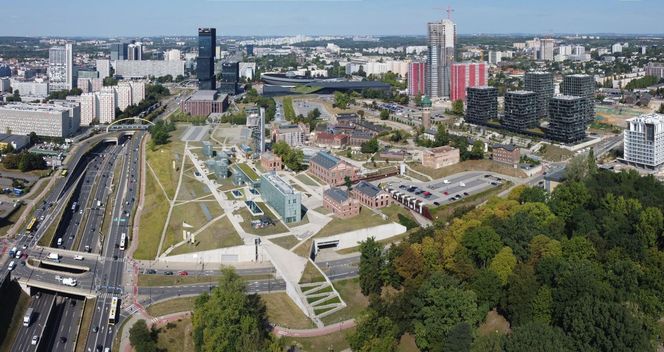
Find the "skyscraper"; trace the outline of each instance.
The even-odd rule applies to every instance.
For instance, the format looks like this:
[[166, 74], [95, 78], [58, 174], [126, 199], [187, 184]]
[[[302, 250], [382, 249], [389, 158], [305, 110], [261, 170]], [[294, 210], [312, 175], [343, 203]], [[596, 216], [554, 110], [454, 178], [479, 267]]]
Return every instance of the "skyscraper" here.
[[199, 89], [204, 90], [216, 90], [216, 83], [214, 73], [214, 64], [216, 44], [216, 28], [198, 28], [198, 48], [197, 71], [197, 77], [199, 81]]
[[423, 95], [426, 91], [425, 85], [426, 81], [426, 68], [427, 64], [422, 62], [411, 62], [408, 67], [408, 91], [410, 96]]
[[484, 61], [480, 63], [454, 63], [451, 65], [450, 94], [450, 100], [466, 100], [466, 89], [470, 87], [478, 87], [487, 85], [488, 67]]
[[541, 39], [539, 53], [540, 51], [540, 60], [552, 61], [554, 57], [554, 43], [555, 43], [554, 39]]
[[553, 77], [552, 73], [546, 72], [538, 72], [534, 71], [532, 72], [526, 72], [524, 79], [524, 86], [525, 90], [535, 92], [537, 95], [537, 105], [538, 117], [548, 117], [548, 105], [549, 101], [553, 96], [555, 91]]
[[450, 93], [450, 66], [454, 61], [455, 54], [456, 26], [450, 19], [445, 19], [439, 22], [428, 23], [428, 42], [427, 93], [430, 97], [449, 97]]
[[536, 93], [529, 91], [513, 91], [506, 93], [504, 102], [505, 108], [503, 121], [502, 122], [505, 127], [511, 130], [518, 131], [523, 131], [537, 126], [538, 121], [537, 110], [537, 97]]
[[492, 119], [497, 119], [498, 97], [498, 90], [494, 87], [482, 86], [484, 87], [475, 87], [467, 88], [467, 106], [465, 118], [466, 121], [472, 123], [483, 124]]
[[126, 43], [114, 43], [116, 44], [111, 44], [110, 51], [110, 60], [114, 61], [117, 60], [127, 60], [128, 54], [128, 44]]
[[239, 62], [235, 61], [225, 61], [221, 63], [221, 81], [219, 85], [221, 92], [234, 95], [239, 93]]
[[549, 125], [545, 132], [545, 136], [550, 139], [566, 143], [575, 142], [586, 138], [586, 113], [585, 109], [586, 105], [585, 98], [577, 96], [571, 96], [563, 95], [553, 97], [549, 103]]
[[629, 163], [648, 168], [655, 169], [660, 167], [664, 162], [664, 115], [654, 113], [639, 116], [627, 120], [627, 129], [624, 130], [624, 159]]
[[586, 123], [589, 124], [593, 122], [595, 117], [594, 106], [595, 80], [593, 76], [582, 74], [566, 75], [560, 86], [560, 92], [564, 95], [575, 96], [584, 98], [584, 111]]
[[138, 61], [142, 60], [142, 54], [143, 52], [141, 43], [133, 42], [127, 46], [127, 60], [134, 60]]
[[49, 91], [67, 90], [71, 90], [73, 86], [73, 53], [72, 44], [69, 43], [64, 46], [57, 46], [49, 48], [49, 63], [48, 67], [49, 87]]

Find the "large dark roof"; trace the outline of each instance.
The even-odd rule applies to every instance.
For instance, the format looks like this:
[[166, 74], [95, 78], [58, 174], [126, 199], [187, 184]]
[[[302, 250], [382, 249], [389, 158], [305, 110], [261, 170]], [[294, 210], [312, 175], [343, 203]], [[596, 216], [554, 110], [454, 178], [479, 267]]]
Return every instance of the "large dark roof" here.
[[493, 149], [504, 149], [510, 152], [511, 152], [518, 148], [516, 145], [512, 144], [498, 144], [493, 146]]
[[382, 190], [376, 186], [372, 184], [365, 181], [361, 181], [353, 188], [359, 192], [364, 194], [370, 197], [376, 197]]
[[330, 169], [336, 166], [341, 161], [338, 158], [328, 153], [324, 152], [320, 152], [315, 155], [315, 156], [311, 158], [310, 163], [315, 163], [326, 169]]
[[324, 191], [324, 194], [328, 196], [338, 203], [342, 203], [348, 200], [349, 198], [348, 193], [345, 191], [339, 188], [334, 187]]

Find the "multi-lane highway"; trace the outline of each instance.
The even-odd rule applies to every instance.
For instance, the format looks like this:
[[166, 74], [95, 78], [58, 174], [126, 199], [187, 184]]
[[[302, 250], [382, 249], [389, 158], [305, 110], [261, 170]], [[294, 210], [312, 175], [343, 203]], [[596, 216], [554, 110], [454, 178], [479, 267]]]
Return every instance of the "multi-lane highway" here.
[[139, 170], [138, 164], [140, 144], [144, 136], [144, 132], [138, 132], [135, 136], [122, 145], [118, 158], [121, 169], [120, 176], [113, 186], [115, 193], [114, 199], [109, 200], [108, 206], [112, 206], [112, 219], [110, 231], [104, 234], [102, 253], [100, 264], [101, 268], [96, 272], [95, 285], [99, 294], [91, 323], [98, 329], [91, 329], [87, 338], [85, 351], [102, 350], [107, 347], [111, 347], [115, 330], [117, 325], [109, 325], [109, 313], [111, 309], [112, 297], [119, 297], [123, 294], [122, 283], [122, 277], [125, 266], [124, 251], [120, 245], [122, 236], [128, 239], [131, 236], [129, 222], [134, 201], [137, 197], [136, 176]]

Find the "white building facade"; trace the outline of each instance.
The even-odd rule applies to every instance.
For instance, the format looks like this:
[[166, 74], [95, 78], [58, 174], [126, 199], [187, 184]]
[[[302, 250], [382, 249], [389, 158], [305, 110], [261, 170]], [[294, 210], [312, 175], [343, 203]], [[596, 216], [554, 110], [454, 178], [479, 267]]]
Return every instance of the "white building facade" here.
[[664, 115], [654, 113], [640, 116], [627, 120], [627, 128], [624, 132], [624, 159], [628, 162], [643, 167], [654, 169], [659, 168], [664, 162]]

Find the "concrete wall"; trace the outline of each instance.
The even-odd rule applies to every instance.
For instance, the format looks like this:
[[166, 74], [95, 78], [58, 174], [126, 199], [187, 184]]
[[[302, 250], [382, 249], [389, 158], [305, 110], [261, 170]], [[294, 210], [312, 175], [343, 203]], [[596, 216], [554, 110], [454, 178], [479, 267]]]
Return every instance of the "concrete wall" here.
[[339, 242], [337, 249], [342, 249], [355, 247], [359, 246], [360, 242], [364, 241], [370, 237], [374, 237], [376, 241], [379, 241], [405, 233], [408, 229], [404, 226], [396, 223], [391, 223], [368, 228], [366, 228], [348, 232], [337, 235], [321, 238], [317, 238], [315, 242], [331, 241], [338, 240]]
[[[240, 245], [242, 246], [237, 246], [206, 251], [169, 256], [159, 258], [159, 261], [164, 262], [191, 263], [227, 263], [250, 262], [256, 262], [255, 257], [255, 245]], [[258, 262], [268, 261], [263, 249], [259, 245], [258, 254]]]

